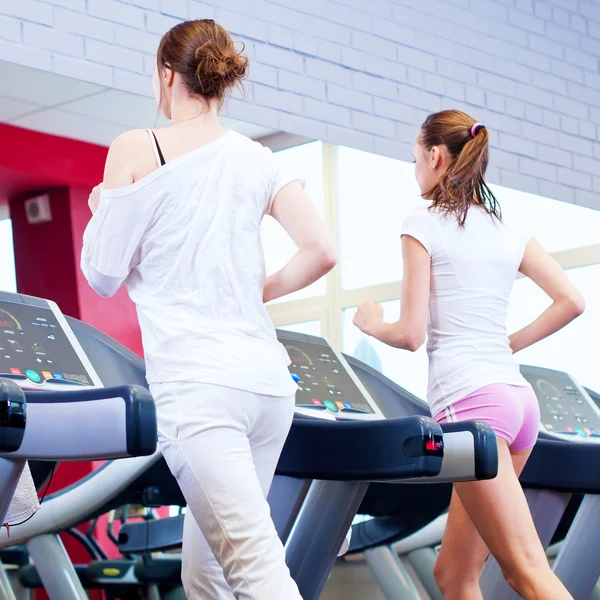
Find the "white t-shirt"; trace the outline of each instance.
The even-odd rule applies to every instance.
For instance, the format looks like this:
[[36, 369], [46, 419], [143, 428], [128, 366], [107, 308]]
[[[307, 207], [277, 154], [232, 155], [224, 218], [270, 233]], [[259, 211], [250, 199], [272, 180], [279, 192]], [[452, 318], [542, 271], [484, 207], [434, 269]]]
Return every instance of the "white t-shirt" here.
[[464, 229], [460, 228], [455, 217], [431, 211], [425, 205], [409, 216], [403, 224], [402, 235], [410, 235], [423, 245], [431, 257], [431, 290], [430, 294], [427, 350], [429, 358], [428, 402], [434, 416], [448, 406], [485, 386], [498, 383], [522, 386], [527, 384], [510, 349], [506, 324], [510, 293], [520, 266], [529, 237], [493, 218], [480, 207], [472, 207], [468, 211]]
[[81, 267], [91, 286], [103, 296], [111, 296], [125, 282], [130, 296], [136, 305], [144, 347], [148, 382], [193, 381], [226, 386], [266, 395], [285, 396], [295, 394], [296, 386], [287, 369], [289, 357], [277, 340], [274, 328], [262, 300], [265, 277], [264, 255], [260, 235], [260, 223], [280, 189], [298, 177], [284, 172], [270, 150], [233, 131], [229, 131], [215, 141], [172, 160], [135, 183], [119, 189], [103, 191], [98, 209], [85, 231]]

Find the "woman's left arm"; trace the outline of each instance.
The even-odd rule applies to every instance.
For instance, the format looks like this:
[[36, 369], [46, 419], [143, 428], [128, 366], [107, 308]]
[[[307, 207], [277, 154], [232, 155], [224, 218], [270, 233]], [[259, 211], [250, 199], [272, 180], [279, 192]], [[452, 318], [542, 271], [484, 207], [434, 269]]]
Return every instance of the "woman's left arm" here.
[[391, 346], [415, 352], [425, 341], [429, 310], [430, 278], [431, 259], [429, 253], [422, 244], [410, 235], [402, 235], [403, 274], [401, 298], [401, 315], [398, 321], [391, 323], [386, 323], [383, 319], [383, 311], [381, 306], [370, 302], [365, 303], [358, 307], [354, 320], [354, 324], [365, 333]]

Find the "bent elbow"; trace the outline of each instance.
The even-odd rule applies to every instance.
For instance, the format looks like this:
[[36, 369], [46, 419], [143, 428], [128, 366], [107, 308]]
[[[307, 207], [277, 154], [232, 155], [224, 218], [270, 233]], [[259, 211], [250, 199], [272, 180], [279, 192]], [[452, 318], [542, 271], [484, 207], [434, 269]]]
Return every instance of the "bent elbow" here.
[[322, 249], [319, 254], [319, 263], [324, 272], [327, 273], [331, 271], [338, 263], [338, 255], [336, 250], [332, 247], [328, 247]]
[[425, 336], [411, 335], [406, 338], [404, 346], [406, 350], [411, 352], [415, 352], [421, 348], [425, 341]]
[[577, 318], [578, 316], [582, 315], [585, 310], [586, 306], [584, 297], [580, 294], [576, 294], [578, 295], [572, 296], [568, 299], [569, 306], [573, 314], [573, 318]]

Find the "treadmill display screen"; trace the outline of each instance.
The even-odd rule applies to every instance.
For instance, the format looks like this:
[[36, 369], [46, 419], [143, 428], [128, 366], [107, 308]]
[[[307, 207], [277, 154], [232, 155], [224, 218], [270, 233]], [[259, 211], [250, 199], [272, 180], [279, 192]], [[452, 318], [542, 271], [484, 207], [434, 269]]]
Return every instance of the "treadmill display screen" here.
[[302, 341], [291, 341], [281, 340], [289, 355], [291, 362], [289, 369], [298, 386], [298, 390], [296, 394], [296, 406], [346, 415], [359, 414], [375, 414], [375, 412], [336, 355], [328, 346]]
[[54, 383], [64, 382], [85, 385], [92, 385], [92, 379], [84, 367], [51, 309], [25, 304], [6, 302], [0, 302], [0, 377], [26, 381], [40, 385], [47, 381]]

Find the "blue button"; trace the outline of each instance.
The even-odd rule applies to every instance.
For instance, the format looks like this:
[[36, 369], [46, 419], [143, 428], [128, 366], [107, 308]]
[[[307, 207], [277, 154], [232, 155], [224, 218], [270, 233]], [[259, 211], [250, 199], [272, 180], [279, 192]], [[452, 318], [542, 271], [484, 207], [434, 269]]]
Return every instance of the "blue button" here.
[[41, 376], [36, 371], [32, 370], [27, 370], [25, 374], [29, 380], [30, 380], [35, 383], [39, 383], [41, 380]]
[[291, 375], [294, 381], [297, 383], [300, 381], [300, 377], [296, 374], [295, 373], [291, 373]]

